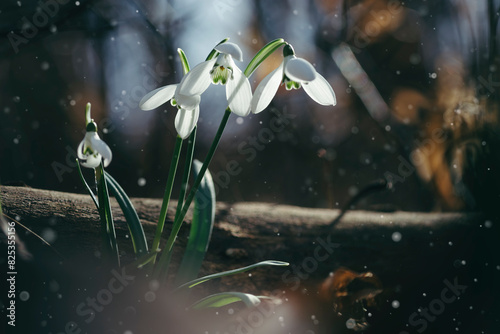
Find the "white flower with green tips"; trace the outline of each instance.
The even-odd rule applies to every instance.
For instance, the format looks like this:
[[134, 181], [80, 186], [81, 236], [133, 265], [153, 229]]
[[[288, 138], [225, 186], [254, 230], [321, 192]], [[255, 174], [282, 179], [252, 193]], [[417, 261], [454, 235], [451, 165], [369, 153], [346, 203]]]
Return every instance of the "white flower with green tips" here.
[[197, 123], [200, 114], [199, 106], [201, 99], [201, 95], [183, 95], [178, 92], [180, 84], [172, 84], [154, 90], [143, 97], [139, 104], [140, 108], [143, 110], [152, 110], [169, 101], [170, 101], [172, 105], [177, 107], [178, 109], [175, 119], [175, 128], [181, 138], [186, 139], [190, 135]]
[[[175, 120], [175, 127], [179, 135], [182, 139], [186, 139], [191, 133], [196, 126], [200, 112], [199, 107], [201, 100], [201, 94], [184, 95], [179, 92], [180, 84], [172, 84], [154, 90], [144, 96], [140, 101], [139, 105], [142, 110], [152, 110], [169, 101], [178, 108]], [[177, 49], [179, 54], [185, 75], [189, 70], [189, 64], [186, 55], [182, 49]]]
[[77, 150], [77, 155], [80, 160], [81, 165], [88, 168], [97, 168], [102, 162], [105, 168], [109, 165], [112, 159], [112, 152], [108, 145], [101, 139], [97, 133], [97, 124], [90, 117], [90, 103], [88, 103], [86, 110], [86, 133], [84, 139], [80, 143]]
[[226, 96], [230, 110], [240, 116], [247, 116], [250, 112], [250, 104], [252, 97], [251, 86], [248, 79], [236, 65], [234, 59], [242, 62], [242, 51], [235, 43], [226, 42], [216, 46], [214, 49], [219, 53], [217, 57], [206, 61], [195, 66], [183, 79], [179, 85], [178, 94], [185, 96], [195, 96], [200, 95], [209, 87], [211, 83], [216, 84], [226, 85]]
[[309, 62], [301, 58], [296, 57], [292, 45], [286, 44], [283, 50], [284, 59], [278, 67], [264, 78], [255, 90], [251, 103], [251, 111], [256, 114], [262, 111], [268, 106], [275, 95], [280, 85], [284, 84], [287, 90], [296, 89], [303, 87], [306, 93], [317, 103], [323, 105], [336, 105], [336, 96], [331, 86], [325, 78], [319, 74]]

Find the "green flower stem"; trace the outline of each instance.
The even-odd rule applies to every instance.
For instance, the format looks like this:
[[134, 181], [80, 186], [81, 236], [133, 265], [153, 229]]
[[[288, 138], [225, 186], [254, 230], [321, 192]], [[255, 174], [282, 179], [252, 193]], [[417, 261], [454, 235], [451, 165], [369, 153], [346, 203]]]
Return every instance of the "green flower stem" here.
[[[190, 173], [192, 164], [197, 128], [196, 126], [192, 132], [188, 140], [188, 145], [186, 154], [186, 161], [183, 173], [181, 189], [179, 194], [175, 217], [173, 222], [177, 221], [182, 209], [185, 198]], [[167, 258], [163, 260], [163, 261], [168, 268], [168, 264], [169, 265], [172, 253], [170, 252]]]
[[101, 232], [104, 249], [104, 255], [107, 261], [115, 262], [119, 268], [120, 264], [120, 261], [115, 229], [109, 199], [109, 194], [106, 181], [104, 174], [104, 169], [101, 163], [95, 170], [99, 208], [99, 212], [101, 221]]
[[182, 183], [178, 199], [178, 203], [177, 207], [174, 221], [176, 221], [181, 213], [182, 207], [183, 202], [184, 202], [190, 174], [192, 165], [196, 136], [197, 130], [196, 126], [191, 133], [188, 141], [188, 145], [186, 155], [185, 165], [182, 178]]
[[[157, 252], [161, 238], [165, 222], [168, 207], [171, 195], [176, 172], [178, 163], [183, 140], [180, 136], [177, 136], [174, 151], [172, 158], [168, 176], [163, 200], [158, 223], [156, 231], [151, 250], [152, 253]], [[153, 264], [156, 259], [156, 254], [153, 260]]]
[[224, 129], [231, 114], [231, 110], [227, 108], [211, 146], [199, 173], [188, 195], [179, 215], [174, 221], [173, 228], [166, 245], [162, 252], [157, 268], [155, 269], [154, 276], [162, 281], [164, 281], [167, 275], [169, 262], [173, 246], [189, 207], [193, 200], [200, 184], [211, 161], [219, 143]]
[[[188, 144], [184, 169], [182, 179], [181, 187], [177, 205], [176, 212], [174, 220], [175, 221], [179, 215], [184, 201], [191, 169], [194, 151], [195, 141], [196, 139], [197, 127], [195, 126], [190, 135], [188, 140]], [[183, 50], [179, 48], [177, 51], [180, 57], [183, 68], [184, 76], [190, 71], [189, 63], [185, 54]]]
[[87, 103], [86, 108], [85, 117], [86, 121], [85, 125], [87, 125], [92, 122], [91, 113], [91, 104], [89, 103]]

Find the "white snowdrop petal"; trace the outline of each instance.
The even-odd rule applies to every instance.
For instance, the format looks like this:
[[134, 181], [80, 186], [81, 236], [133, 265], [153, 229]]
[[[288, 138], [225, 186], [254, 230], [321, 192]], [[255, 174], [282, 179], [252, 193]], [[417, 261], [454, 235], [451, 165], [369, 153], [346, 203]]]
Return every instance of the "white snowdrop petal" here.
[[140, 108], [143, 110], [151, 110], [156, 108], [163, 104], [172, 99], [176, 90], [177, 85], [169, 85], [167, 86], [161, 87], [150, 92], [143, 97], [139, 103]]
[[313, 81], [316, 77], [317, 73], [313, 66], [307, 61], [301, 58], [290, 58], [286, 63], [285, 70], [285, 74], [288, 78], [292, 80], [300, 83]]
[[246, 117], [250, 112], [250, 104], [252, 99], [252, 95], [251, 86], [248, 79], [238, 67], [233, 67], [233, 78], [228, 81], [226, 85], [226, 95], [229, 106], [232, 112], [239, 116]]
[[79, 159], [86, 159], [86, 156], [83, 152], [85, 143], [85, 139], [81, 141], [77, 149], [77, 155]]
[[331, 86], [327, 80], [321, 75], [318, 72], [316, 75], [316, 79], [308, 83], [303, 84], [302, 86], [306, 92], [313, 100], [319, 104], [324, 105], [332, 105], [332, 106], [336, 105], [336, 96]]
[[201, 95], [209, 86], [211, 82], [210, 72], [215, 64], [216, 59], [212, 59], [212, 60], [201, 63], [196, 66], [184, 76], [180, 83], [175, 95], [179, 94], [187, 96], [194, 95]]
[[102, 157], [101, 156], [100, 154], [97, 154], [97, 156], [95, 156], [92, 154], [88, 156], [86, 156], [85, 161], [80, 161], [81, 165], [87, 168], [94, 168], [98, 167], [101, 162]]
[[108, 166], [112, 159], [112, 152], [108, 145], [102, 140], [101, 140], [97, 134], [98, 133], [94, 133], [95, 135], [91, 137], [91, 146], [93, 150], [101, 155], [104, 160], [103, 165], [104, 163], [104, 168]]
[[199, 95], [180, 95], [180, 94], [175, 96], [176, 101], [178, 106], [182, 109], [192, 110], [196, 108], [200, 104], [201, 100], [201, 96]]
[[216, 46], [214, 49], [222, 53], [228, 54], [238, 61], [243, 61], [243, 56], [242, 51], [238, 45], [234, 43], [229, 42], [225, 42]]
[[232, 57], [227, 55], [220, 55], [216, 63], [219, 65], [222, 65], [227, 68], [233, 68], [237, 67]]
[[284, 68], [283, 61], [279, 67], [265, 77], [260, 83], [256, 89], [252, 98], [251, 103], [251, 111], [255, 114], [259, 113], [266, 108], [274, 97], [283, 79], [283, 66]]
[[190, 135], [197, 123], [199, 116], [199, 107], [197, 107], [193, 110], [189, 110], [181, 109], [177, 112], [175, 119], [175, 127], [179, 135], [182, 139], [186, 139]]

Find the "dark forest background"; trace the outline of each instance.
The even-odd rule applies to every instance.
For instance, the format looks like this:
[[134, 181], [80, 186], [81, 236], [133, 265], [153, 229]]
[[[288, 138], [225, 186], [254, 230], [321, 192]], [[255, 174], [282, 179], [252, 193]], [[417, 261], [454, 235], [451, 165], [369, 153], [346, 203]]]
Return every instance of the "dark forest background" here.
[[[363, 1], [237, 0], [189, 1], [145, 0], [15, 1], [7, 0], [0, 5], [0, 179], [3, 184], [23, 183], [33, 187], [75, 192], [84, 192], [75, 168], [74, 151], [83, 137], [85, 104], [91, 101], [93, 118], [99, 123], [101, 137], [112, 147], [114, 157], [108, 169], [131, 196], [162, 197], [175, 137], [173, 124], [175, 109], [168, 104], [150, 112], [141, 111], [137, 105], [143, 95], [155, 88], [179, 81], [182, 73], [176, 49], [183, 48], [192, 65], [203, 60], [217, 42], [226, 37], [241, 46], [245, 56], [242, 69], [259, 48], [272, 39], [282, 37], [294, 45], [297, 55], [310, 61], [330, 81], [339, 102], [334, 108], [316, 105], [302, 90], [290, 92], [281, 89], [267, 111], [242, 119], [233, 114], [210, 169], [216, 180], [219, 201], [265, 201], [315, 207], [339, 207], [375, 180], [383, 178], [391, 182], [392, 188], [365, 196], [355, 207], [366, 209], [395, 210], [463, 210], [494, 207], [499, 200], [498, 128], [498, 0], [424, 1], [367, 0]], [[195, 156], [202, 161], [225, 109], [223, 87], [212, 87], [203, 99]], [[280, 62], [279, 52], [264, 63], [251, 79], [254, 86]], [[263, 134], [273, 118], [285, 114], [285, 129], [269, 138]], [[232, 160], [239, 162], [240, 172], [229, 179], [224, 171]], [[261, 141], [254, 154], [248, 153], [252, 136]]]

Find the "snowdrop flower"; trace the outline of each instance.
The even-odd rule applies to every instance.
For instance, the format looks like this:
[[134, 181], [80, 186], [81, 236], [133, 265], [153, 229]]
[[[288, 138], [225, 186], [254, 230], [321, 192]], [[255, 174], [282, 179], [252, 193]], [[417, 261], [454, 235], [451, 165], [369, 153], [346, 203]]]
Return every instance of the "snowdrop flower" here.
[[226, 97], [231, 111], [240, 116], [247, 116], [250, 112], [250, 102], [252, 97], [251, 86], [247, 78], [244, 74], [236, 65], [233, 59], [242, 61], [242, 51], [235, 43], [226, 42], [216, 46], [214, 49], [220, 53], [216, 58], [206, 61], [194, 67], [183, 79], [179, 85], [178, 93], [184, 96], [195, 96], [200, 95], [208, 88], [211, 83], [217, 84], [226, 85]]
[[199, 116], [199, 106], [201, 99], [200, 94], [188, 95], [184, 95], [179, 93], [180, 84], [174, 84], [158, 88], [144, 96], [140, 102], [139, 105], [142, 110], [152, 110], [165, 103], [170, 101], [173, 106], [177, 106], [178, 110], [175, 120], [175, 128], [181, 138], [186, 139], [190, 135], [197, 123]]
[[107, 167], [111, 161], [112, 157], [112, 152], [108, 145], [101, 139], [97, 133], [97, 124], [90, 117], [90, 102], [87, 105], [87, 120], [86, 133], [84, 139], [80, 143], [77, 150], [77, 154], [81, 165], [88, 168], [96, 168], [101, 164], [101, 160], [104, 159], [103, 163], [104, 167]]
[[262, 111], [268, 106], [275, 95], [281, 83], [283, 83], [287, 90], [298, 89], [302, 86], [308, 95], [317, 103], [323, 105], [336, 105], [336, 97], [332, 88], [326, 79], [318, 73], [310, 63], [301, 58], [297, 58], [291, 45], [285, 44], [283, 51], [284, 59], [280, 66], [265, 77], [255, 90], [251, 103], [251, 111], [256, 114]]

